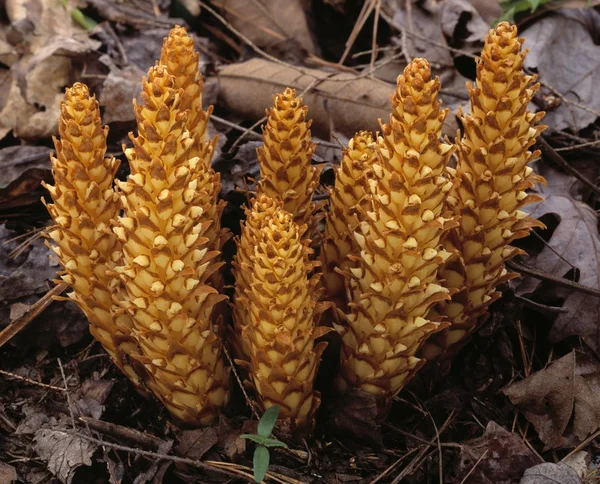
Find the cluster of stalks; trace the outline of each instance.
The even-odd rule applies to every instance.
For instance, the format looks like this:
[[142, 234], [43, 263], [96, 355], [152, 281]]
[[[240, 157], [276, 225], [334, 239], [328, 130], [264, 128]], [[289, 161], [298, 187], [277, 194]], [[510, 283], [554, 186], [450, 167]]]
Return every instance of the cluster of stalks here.
[[[441, 108], [440, 83], [424, 59], [414, 59], [398, 78], [389, 122], [381, 124], [381, 133], [358, 132], [344, 151], [326, 211], [312, 199], [319, 182], [320, 167], [314, 165], [308, 109], [290, 88], [275, 96], [263, 128], [264, 144], [257, 151], [261, 176], [246, 211], [233, 264], [235, 291], [231, 305], [233, 325], [224, 324], [221, 249], [230, 234], [219, 225], [224, 203], [219, 201], [220, 177], [210, 166], [216, 140], [208, 139], [206, 131], [212, 108], [202, 108], [202, 80], [192, 39], [178, 26], [165, 41], [159, 61], [143, 80], [142, 104], [134, 103], [138, 135], [130, 134], [132, 147], [123, 149], [132, 172], [124, 182], [113, 182], [119, 162], [105, 155], [108, 129], [101, 126], [98, 104], [85, 86], [79, 83], [68, 89], [62, 108], [53, 166], [55, 185], [47, 187], [54, 202], [47, 205], [55, 224], [47, 233], [62, 267], [61, 278], [73, 289], [69, 295], [89, 318], [91, 332], [140, 392], [154, 394], [179, 421], [191, 425], [209, 425], [230, 397], [230, 369], [224, 357], [229, 346], [258, 411], [279, 404], [283, 425], [293, 433], [307, 434], [311, 429], [322, 398], [313, 387], [326, 343], [318, 340], [329, 331], [338, 332], [341, 348], [335, 387], [341, 395], [351, 390], [372, 394], [383, 417], [397, 394], [425, 362], [453, 354], [484, 319], [490, 304], [500, 296], [496, 286], [516, 276], [505, 269], [505, 262], [521, 252], [509, 244], [539, 224], [520, 209], [539, 198], [526, 192], [540, 179], [527, 164], [538, 154], [529, 150], [544, 127], [536, 125], [543, 115], [526, 110], [538, 87], [533, 76], [523, 75], [524, 51], [515, 27], [502, 22], [489, 35], [477, 67], [477, 83], [467, 86], [471, 102], [470, 114], [459, 114], [465, 131], [454, 143], [440, 137], [447, 110]], [[454, 153], [458, 159], [455, 169], [448, 166]]]

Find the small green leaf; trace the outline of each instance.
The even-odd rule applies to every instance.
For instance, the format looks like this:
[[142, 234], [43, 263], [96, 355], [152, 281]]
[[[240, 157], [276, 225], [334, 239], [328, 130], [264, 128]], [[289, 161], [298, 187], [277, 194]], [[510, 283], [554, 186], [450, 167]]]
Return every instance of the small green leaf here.
[[268, 438], [266, 438], [260, 437], [263, 438], [263, 442], [261, 442], [261, 446], [262, 444], [268, 448], [281, 447], [287, 448], [287, 445], [283, 442], [280, 441], [276, 439]]
[[258, 483], [262, 482], [267, 472], [269, 464], [270, 458], [269, 450], [265, 446], [259, 445], [256, 449], [254, 453], [253, 463], [254, 477], [255, 481]]
[[265, 442], [269, 439], [259, 435], [251, 434], [242, 434], [240, 437], [254, 442], [260, 445], [265, 445]]
[[271, 435], [279, 414], [280, 409], [278, 405], [273, 405], [266, 410], [261, 418], [258, 423], [257, 431], [258, 435], [267, 438]]

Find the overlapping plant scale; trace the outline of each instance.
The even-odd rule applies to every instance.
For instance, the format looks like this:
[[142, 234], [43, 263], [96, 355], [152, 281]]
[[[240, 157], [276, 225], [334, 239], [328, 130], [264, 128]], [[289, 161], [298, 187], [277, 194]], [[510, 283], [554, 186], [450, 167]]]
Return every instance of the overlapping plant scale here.
[[523, 39], [518, 37], [516, 26], [502, 22], [487, 37], [481, 58], [477, 62], [477, 78], [475, 86], [467, 84], [471, 105], [471, 113], [460, 116], [464, 129], [464, 136], [456, 140], [459, 161], [456, 170], [456, 180], [448, 205], [460, 221], [460, 226], [453, 230], [445, 245], [447, 250], [456, 251], [459, 255], [440, 272], [448, 287], [458, 290], [449, 302], [440, 305], [440, 312], [448, 318], [451, 324], [450, 328], [435, 337], [424, 349], [423, 357], [434, 358], [451, 349], [456, 350], [478, 326], [478, 322], [488, 311], [488, 307], [502, 295], [495, 287], [519, 275], [507, 271], [504, 263], [523, 251], [509, 245], [513, 240], [527, 236], [533, 227], [543, 227], [542, 223], [520, 210], [523, 206], [541, 199], [538, 195], [526, 192], [538, 182], [545, 182], [527, 165], [540, 154], [530, 149], [545, 126], [536, 125], [545, 114], [529, 112], [528, 107], [539, 86], [536, 82], [536, 76], [523, 74], [523, 62], [528, 50], [522, 50]]
[[355, 216], [356, 206], [362, 204], [369, 190], [368, 181], [368, 173], [377, 156], [377, 145], [372, 133], [364, 131], [356, 134], [349, 142], [347, 149], [345, 149], [339, 166], [336, 170], [335, 186], [329, 190], [329, 210], [327, 214], [320, 255], [322, 263], [323, 282], [328, 298], [340, 309], [346, 308], [347, 303], [343, 271], [347, 269], [351, 263], [348, 256], [358, 253], [358, 246], [353, 234], [358, 222]]
[[415, 355], [427, 337], [441, 329], [445, 323], [428, 317], [429, 311], [438, 302], [449, 298], [448, 291], [438, 283], [437, 272], [450, 255], [440, 244], [445, 233], [456, 225], [453, 215], [444, 213], [445, 202], [452, 186], [445, 169], [454, 148], [440, 140], [442, 125], [448, 110], [442, 110], [438, 98], [440, 82], [432, 77], [429, 65], [424, 59], [414, 59], [398, 79], [390, 123], [382, 125], [382, 136], [376, 160], [372, 166], [373, 178], [368, 180], [369, 188], [364, 207], [357, 206], [359, 225], [354, 235], [360, 250], [353, 259], [356, 264], [346, 272], [349, 289], [349, 311], [342, 315], [342, 323], [335, 326], [342, 338], [341, 365], [337, 386], [341, 392], [355, 388], [374, 394], [378, 399], [381, 412], [385, 413], [392, 399], [425, 361]]
[[294, 89], [287, 88], [284, 92], [274, 95], [274, 106], [267, 110], [267, 121], [263, 127], [264, 145], [257, 149], [257, 155], [260, 168], [260, 178], [257, 191], [283, 201], [283, 208], [294, 216], [295, 222], [300, 225], [307, 224], [308, 229], [304, 236], [314, 240], [318, 234], [317, 225], [320, 217], [317, 213], [322, 204], [313, 203], [313, 194], [318, 185], [321, 167], [312, 165], [312, 158], [315, 146], [311, 139], [310, 127], [312, 123], [307, 117], [308, 109], [297, 96]]
[[134, 105], [138, 126], [138, 136], [132, 138], [134, 147], [124, 150], [132, 171], [127, 181], [117, 183], [123, 194], [124, 216], [119, 218], [114, 230], [123, 244], [123, 264], [114, 268], [126, 288], [127, 298], [123, 308], [133, 317], [133, 332], [142, 350], [142, 360], [151, 375], [147, 385], [176, 417], [187, 423], [208, 424], [216, 418], [218, 408], [227, 401], [229, 390], [229, 372], [225, 365], [219, 328], [213, 324], [212, 314], [215, 304], [225, 298], [205, 282], [220, 265], [215, 259], [219, 252], [210, 250], [208, 237], [204, 234], [214, 221], [207, 217], [214, 205], [210, 183], [205, 191], [199, 190], [209, 176], [203, 161], [197, 157], [189, 157], [194, 141], [184, 126], [189, 112], [180, 110], [181, 90], [174, 89], [174, 79], [162, 65], [151, 69], [143, 83], [143, 105]]
[[73, 290], [68, 295], [82, 310], [90, 322], [90, 332], [102, 345], [120, 370], [124, 372], [139, 389], [144, 385], [128, 360], [139, 351], [131, 335], [131, 321], [127, 314], [115, 314], [111, 288], [111, 279], [106, 273], [119, 258], [119, 243], [109, 229], [111, 222], [117, 215], [120, 209], [119, 196], [113, 191], [113, 181], [120, 162], [113, 157], [105, 157], [108, 128], [102, 127], [98, 102], [85, 85], [77, 83], [66, 91], [59, 120], [60, 139], [53, 138], [57, 155], [51, 157], [54, 186], [44, 185], [49, 191], [54, 203], [46, 205], [56, 226], [49, 227], [47, 235], [52, 242], [51, 247], [63, 268], [61, 279]]
[[245, 323], [241, 329], [241, 336], [248, 359], [245, 365], [249, 373], [249, 386], [255, 388], [262, 410], [275, 404], [280, 405], [280, 415], [291, 431], [306, 432], [312, 428], [315, 413], [320, 403], [320, 396], [313, 388], [315, 377], [326, 343], [314, 341], [331, 329], [317, 326], [321, 315], [328, 304], [319, 302], [322, 290], [317, 289], [319, 274], [311, 274], [316, 264], [311, 258], [313, 251], [307, 246], [311, 241], [304, 238], [307, 225], [299, 226], [294, 222], [292, 214], [284, 210], [282, 202], [271, 199], [262, 193], [252, 204], [247, 214], [247, 220], [240, 243], [241, 252], [250, 252], [249, 262], [243, 261], [238, 268], [242, 273], [247, 274], [248, 284], [244, 295], [239, 295], [238, 303], [247, 308]]
[[[256, 151], [261, 174], [246, 211], [232, 264], [235, 283], [231, 305], [233, 324], [226, 325], [221, 250], [230, 233], [221, 227], [220, 175], [210, 167], [216, 140], [207, 138], [207, 129], [212, 107], [202, 108], [203, 83], [192, 38], [179, 26], [165, 40], [159, 61], [143, 80], [142, 103], [133, 102], [138, 135], [129, 134], [133, 147], [123, 148], [132, 173], [113, 188], [118, 161], [105, 155], [107, 128], [102, 128], [98, 104], [85, 86], [78, 83], [66, 91], [52, 163], [55, 185], [47, 187], [54, 201], [47, 206], [54, 222], [47, 235], [63, 269], [59, 276], [72, 288], [69, 294], [89, 319], [91, 332], [141, 393], [153, 393], [179, 422], [197, 427], [213, 423], [230, 398], [230, 371], [224, 353], [230, 348], [255, 406], [259, 412], [278, 404], [283, 427], [297, 436], [311, 432], [322, 399], [314, 385], [326, 342], [319, 340], [334, 327], [341, 348], [335, 386], [339, 397], [365, 391], [376, 399], [380, 417], [384, 417], [395, 397], [428, 359], [453, 355], [484, 318], [490, 304], [500, 296], [496, 286], [517, 275], [507, 272], [504, 262], [522, 252], [509, 244], [541, 224], [520, 210], [540, 197], [527, 191], [543, 180], [528, 165], [538, 154], [530, 149], [544, 127], [537, 124], [543, 116], [527, 109], [538, 87], [534, 77], [523, 74], [524, 51], [515, 27], [501, 22], [489, 35], [477, 67], [477, 82], [467, 87], [471, 103], [471, 114], [459, 114], [465, 131], [454, 145], [442, 137], [442, 126], [448, 114], [439, 101], [440, 84], [425, 59], [414, 59], [398, 78], [389, 123], [381, 123], [381, 133], [359, 132], [350, 140], [338, 166], [326, 216], [315, 196], [321, 170], [312, 163], [314, 151], [307, 109], [292, 88], [275, 95], [263, 131], [265, 144]], [[454, 151], [459, 159], [455, 169], [448, 167]]]

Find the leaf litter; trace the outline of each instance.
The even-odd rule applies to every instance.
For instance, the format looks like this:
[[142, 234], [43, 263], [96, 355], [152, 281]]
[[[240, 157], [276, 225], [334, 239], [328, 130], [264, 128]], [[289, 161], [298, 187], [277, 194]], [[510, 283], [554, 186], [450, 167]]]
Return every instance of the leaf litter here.
[[[49, 221], [41, 202], [40, 182], [50, 176], [48, 159], [64, 88], [77, 80], [86, 82], [98, 96], [110, 131], [109, 151], [120, 157], [121, 144], [135, 124], [130, 100], [139, 95], [142, 75], [154, 62], [166, 32], [174, 25], [186, 23], [194, 29], [205, 86], [206, 104], [215, 104], [215, 114], [230, 126], [213, 119], [210, 131], [221, 135], [213, 166], [222, 176], [221, 197], [229, 202], [224, 221], [234, 233], [238, 231], [246, 189], [259, 175], [255, 154], [261, 131], [243, 132], [262, 118], [273, 93], [289, 85], [301, 91], [314, 121], [313, 134], [324, 140], [314, 161], [333, 168], [340, 160], [337, 140], [344, 142], [359, 129], [379, 130], [378, 119], [387, 120], [394, 78], [416, 54], [428, 57], [443, 82], [442, 99], [452, 113], [468, 104], [463, 84], [474, 75], [474, 59], [490, 26], [503, 12], [495, 2], [470, 1], [328, 0], [282, 2], [223, 0], [204, 2], [189, 0], [56, 2], [48, 0], [6, 0], [0, 20], [0, 186], [0, 331], [34, 311], [58, 270], [37, 233]], [[555, 280], [526, 277], [508, 287], [480, 332], [447, 369], [432, 368], [397, 398], [387, 426], [376, 420], [372, 401], [358, 398], [336, 409], [324, 407], [313, 440], [286, 453], [272, 453], [272, 465], [282, 482], [392, 482], [396, 480], [490, 483], [586, 482], [596, 474], [592, 457], [599, 425], [598, 392], [600, 299], [561, 286]], [[88, 482], [91, 475], [105, 482], [223, 482], [233, 476], [216, 473], [224, 468], [236, 477], [251, 473], [253, 447], [238, 436], [256, 426], [240, 394], [235, 395], [231, 410], [216, 426], [201, 430], [178, 429], [156, 402], [144, 400], [129, 387], [87, 333], [85, 320], [73, 304], [52, 304], [0, 349], [0, 423], [0, 480]], [[543, 86], [535, 107], [547, 110], [548, 142], [559, 149], [569, 164], [595, 182], [600, 174], [596, 162], [600, 146], [571, 147], [599, 139], [597, 85], [599, 10], [574, 1], [570, 8], [517, 19], [530, 51], [526, 67], [539, 75]], [[531, 212], [550, 227], [524, 243], [537, 247], [520, 261], [556, 279], [565, 278], [599, 289], [597, 200], [574, 178], [553, 168], [542, 158], [537, 166], [550, 185], [539, 189], [547, 198]], [[70, 19], [76, 7], [99, 24], [88, 31]], [[73, 430], [71, 415], [112, 424], [94, 432], [79, 422]], [[453, 138], [460, 126], [450, 114], [443, 132]], [[546, 307], [542, 313], [523, 308], [522, 300]], [[359, 26], [363, 7], [371, 12]], [[331, 169], [320, 180], [331, 183]], [[118, 176], [128, 176], [125, 162]], [[199, 469], [201, 461], [216, 467]], [[336, 64], [348, 50], [343, 66]], [[172, 463], [174, 456], [190, 461]]]

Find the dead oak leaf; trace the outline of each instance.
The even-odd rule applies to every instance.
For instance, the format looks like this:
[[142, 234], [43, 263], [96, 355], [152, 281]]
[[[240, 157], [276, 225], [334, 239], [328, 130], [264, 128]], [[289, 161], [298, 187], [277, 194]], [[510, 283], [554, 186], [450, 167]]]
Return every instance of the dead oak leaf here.
[[484, 435], [461, 444], [461, 449], [459, 459], [453, 472], [458, 482], [485, 484], [511, 484], [517, 482], [528, 468], [540, 463], [539, 457], [525, 445], [521, 437], [503, 428], [494, 421], [490, 421], [486, 427]]
[[76, 469], [82, 465], [91, 466], [92, 462], [91, 458], [98, 447], [98, 445], [79, 436], [57, 429], [41, 428], [35, 434], [35, 442], [34, 447], [38, 455], [47, 462], [48, 470], [65, 484], [69, 484], [72, 480]]
[[[559, 221], [549, 241], [541, 252], [527, 259], [527, 264], [547, 273], [563, 277], [577, 268], [580, 274], [577, 282], [595, 288], [600, 287], [600, 236], [598, 232], [598, 218], [595, 212], [590, 206], [568, 196], [558, 195], [551, 195], [536, 206], [530, 215], [535, 218], [552, 216]], [[554, 343], [573, 335], [582, 337], [588, 345], [600, 354], [600, 327], [597, 323], [600, 319], [600, 298], [593, 298], [580, 292], [561, 288], [556, 290], [556, 297], [563, 301], [562, 307], [568, 311], [557, 316], [549, 336], [550, 341]], [[547, 297], [545, 286], [539, 281], [528, 277], [521, 280], [517, 291], [518, 295], [531, 294]]]
[[600, 365], [585, 355], [574, 351], [552, 363], [548, 367], [533, 374], [521, 381], [510, 385], [503, 390], [515, 407], [520, 410], [533, 425], [546, 448], [557, 448], [577, 445], [600, 427], [600, 400], [596, 397], [600, 392]]

